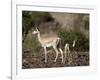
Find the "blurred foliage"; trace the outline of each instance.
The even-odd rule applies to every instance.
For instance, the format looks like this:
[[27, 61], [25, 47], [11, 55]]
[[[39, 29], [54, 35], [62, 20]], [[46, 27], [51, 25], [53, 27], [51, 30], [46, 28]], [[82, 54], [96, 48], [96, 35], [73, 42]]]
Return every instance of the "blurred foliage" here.
[[22, 14], [22, 31], [23, 41], [24, 41], [29, 31], [30, 30], [34, 27], [36, 26], [34, 25], [39, 25], [40, 23], [52, 21], [54, 20], [51, 15], [47, 12], [38, 12], [34, 11], [36, 12], [32, 11], [23, 11]]
[[[74, 30], [80, 30], [81, 27], [82, 29], [89, 30], [89, 14], [75, 14], [77, 16], [77, 19], [74, 21]], [[74, 15], [74, 14], [73, 14]]]
[[62, 46], [65, 46], [66, 43], [69, 43], [70, 45], [70, 49], [72, 49], [73, 40], [76, 40], [75, 50], [80, 51], [89, 51], [89, 39], [87, 39], [85, 35], [80, 31], [75, 31], [77, 30], [71, 31], [62, 30], [59, 32], [59, 36], [61, 37], [62, 42]]
[[23, 49], [26, 50], [24, 49], [28, 50], [27, 49], [34, 53], [35, 52], [39, 52], [41, 47], [37, 39], [36, 40], [36, 36], [33, 36], [30, 32], [27, 36], [27, 37], [24, 42], [23, 45]]
[[[66, 43], [68, 43], [70, 44], [70, 49], [72, 49], [72, 46], [73, 40], [77, 40], [76, 43], [75, 49], [78, 51], [89, 51], [89, 39], [85, 37], [87, 36], [82, 33], [84, 32], [85, 34], [85, 31], [82, 32], [80, 29], [81, 27], [83, 31], [83, 27], [84, 28], [87, 30], [89, 30], [89, 15], [73, 14], [78, 16], [78, 18], [73, 22], [76, 23], [72, 26], [74, 26], [73, 28], [75, 29], [71, 30], [67, 30], [64, 28], [62, 29], [58, 27], [61, 26], [59, 27], [63, 26], [58, 23], [53, 21], [55, 21], [53, 17], [52, 17], [50, 13], [46, 12], [42, 12], [30, 11], [23, 11], [22, 14], [22, 28], [23, 44], [23, 49], [29, 49], [33, 51], [34, 52], [38, 51], [39, 52], [41, 48], [40, 44], [36, 38], [35, 35], [34, 37], [30, 31], [33, 29], [31, 28], [38, 27], [43, 29], [43, 33], [44, 32], [48, 30], [50, 31], [50, 28], [53, 32], [55, 31], [57, 32], [58, 30], [58, 34], [60, 38], [61, 37], [63, 49]], [[47, 29], [42, 27], [43, 26], [48, 26]], [[43, 24], [46, 23], [48, 24]]]

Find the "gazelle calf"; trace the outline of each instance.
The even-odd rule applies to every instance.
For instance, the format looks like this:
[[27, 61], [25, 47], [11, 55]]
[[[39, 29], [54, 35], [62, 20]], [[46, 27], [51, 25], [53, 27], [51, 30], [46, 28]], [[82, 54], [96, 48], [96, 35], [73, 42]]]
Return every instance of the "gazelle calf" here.
[[[66, 58], [66, 54], [67, 54], [68, 62], [69, 65], [72, 61], [72, 57], [70, 55], [69, 43], [66, 43], [64, 49], [65, 58]], [[72, 48], [73, 47], [74, 48], [76, 44], [76, 40], [73, 40]]]
[[[64, 48], [65, 58], [67, 53], [68, 53], [68, 57], [70, 52], [69, 45], [69, 43], [66, 43]], [[72, 48], [73, 47], [74, 48], [76, 44], [76, 40], [73, 40]]]
[[56, 62], [56, 61], [58, 57], [59, 52], [60, 50], [60, 52], [62, 56], [62, 63], [63, 61], [63, 52], [60, 48], [59, 50], [58, 52], [57, 45], [59, 44], [60, 40], [60, 38], [56, 36], [53, 36], [49, 37], [51, 36], [47, 37], [42, 37], [40, 31], [36, 28], [37, 29], [32, 32], [33, 34], [37, 34], [38, 41], [39, 41], [41, 45], [44, 49], [45, 55], [45, 63], [47, 63], [47, 47], [53, 47], [54, 51], [55, 49], [56, 55], [54, 62]]

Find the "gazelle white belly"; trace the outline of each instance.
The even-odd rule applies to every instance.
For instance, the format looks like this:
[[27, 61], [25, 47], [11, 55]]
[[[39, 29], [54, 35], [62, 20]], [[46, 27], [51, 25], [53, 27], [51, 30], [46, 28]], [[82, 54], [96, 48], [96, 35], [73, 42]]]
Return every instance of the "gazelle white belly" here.
[[50, 43], [46, 44], [46, 47], [51, 47], [52, 45], [53, 44]]

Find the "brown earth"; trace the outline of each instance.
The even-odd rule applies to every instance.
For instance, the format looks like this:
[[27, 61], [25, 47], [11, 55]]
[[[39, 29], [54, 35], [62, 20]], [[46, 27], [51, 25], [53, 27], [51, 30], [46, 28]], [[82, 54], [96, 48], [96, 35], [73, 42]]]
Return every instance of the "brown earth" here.
[[59, 67], [67, 67], [82, 66], [89, 66], [89, 52], [71, 52], [68, 58], [67, 56], [66, 59], [64, 55], [64, 63], [61, 62], [61, 55], [59, 54], [57, 61], [58, 62], [54, 62], [54, 61], [56, 54], [57, 53], [55, 53], [52, 51], [51, 51], [47, 54], [48, 58], [48, 60], [46, 64], [45, 61], [43, 50], [42, 53], [34, 53], [33, 55], [33, 53], [29, 51], [25, 51], [22, 55], [22, 68], [25, 69], [29, 69], [40, 68], [44, 68]]

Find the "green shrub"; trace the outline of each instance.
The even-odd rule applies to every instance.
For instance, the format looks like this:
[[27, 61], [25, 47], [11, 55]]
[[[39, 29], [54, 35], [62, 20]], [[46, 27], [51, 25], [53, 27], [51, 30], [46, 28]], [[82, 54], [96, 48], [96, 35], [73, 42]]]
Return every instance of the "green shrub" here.
[[27, 36], [27, 37], [24, 42], [23, 45], [23, 49], [28, 49], [32, 52], [34, 53], [35, 52], [39, 52], [39, 51], [41, 47], [39, 44], [40, 43], [36, 40], [35, 36], [33, 36], [30, 32]]
[[75, 49], [79, 51], [89, 51], [89, 39], [87, 39], [85, 35], [80, 31], [76, 31], [72, 30], [74, 31], [68, 31], [62, 30], [59, 32], [59, 36], [61, 37], [62, 42], [62, 46], [65, 46], [66, 43], [69, 43], [70, 45], [70, 49], [72, 49], [73, 40], [77, 40], [76, 41]]

